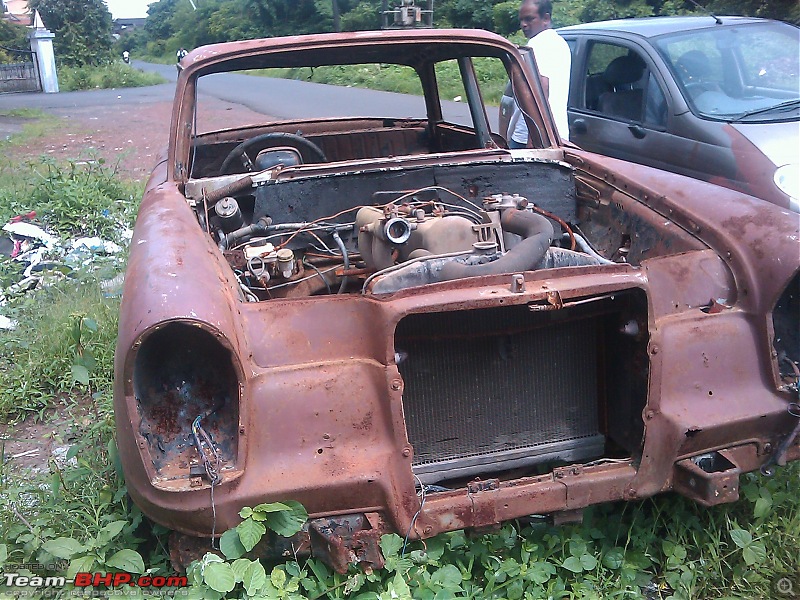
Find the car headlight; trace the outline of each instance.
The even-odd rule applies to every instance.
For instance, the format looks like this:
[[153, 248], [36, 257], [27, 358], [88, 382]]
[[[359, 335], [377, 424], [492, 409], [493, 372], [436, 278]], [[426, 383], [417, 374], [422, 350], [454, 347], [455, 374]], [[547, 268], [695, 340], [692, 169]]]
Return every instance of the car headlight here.
[[167, 489], [187, 489], [232, 478], [237, 467], [239, 416], [239, 379], [232, 351], [222, 341], [222, 336], [197, 322], [175, 321], [160, 325], [146, 332], [139, 340], [133, 371], [133, 389], [138, 417], [131, 420], [138, 425], [139, 446], [146, 464], [151, 464], [155, 470], [154, 485]]
[[778, 188], [791, 197], [791, 209], [800, 213], [800, 164], [789, 164], [779, 167], [774, 174], [774, 181]]
[[784, 388], [797, 390], [798, 382], [797, 371], [800, 360], [800, 274], [796, 274], [790, 282], [779, 299], [773, 311], [773, 324], [774, 336], [773, 345], [781, 379], [784, 383]]

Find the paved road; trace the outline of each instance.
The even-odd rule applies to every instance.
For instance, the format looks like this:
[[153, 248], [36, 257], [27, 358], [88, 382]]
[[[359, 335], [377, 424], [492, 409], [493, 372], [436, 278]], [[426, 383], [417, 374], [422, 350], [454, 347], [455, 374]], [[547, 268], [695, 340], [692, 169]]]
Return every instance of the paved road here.
[[[204, 94], [229, 102], [242, 105], [256, 112], [284, 119], [345, 116], [376, 116], [399, 117], [424, 114], [424, 103], [420, 97], [402, 94], [319, 84], [310, 82], [252, 76], [240, 74], [224, 73], [205, 77], [201, 82], [201, 101]], [[0, 95], [0, 111], [24, 107], [43, 110], [112, 105], [122, 103], [132, 105], [173, 100], [176, 71], [174, 65], [162, 65], [133, 61], [134, 66], [144, 71], [157, 72], [167, 79], [169, 83], [140, 88], [62, 92], [56, 94], [28, 93]], [[444, 108], [449, 121], [469, 123], [468, 107], [463, 103], [446, 102]], [[496, 124], [497, 110], [489, 108], [490, 121]]]

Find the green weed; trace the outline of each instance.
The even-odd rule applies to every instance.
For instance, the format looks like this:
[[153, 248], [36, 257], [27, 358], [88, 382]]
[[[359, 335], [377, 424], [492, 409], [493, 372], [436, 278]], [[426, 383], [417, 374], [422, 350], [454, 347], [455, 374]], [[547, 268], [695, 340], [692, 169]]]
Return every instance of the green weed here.
[[[35, 276], [43, 278], [35, 292], [29, 292], [22, 276], [23, 264], [4, 256], [0, 257], [0, 284], [7, 302], [2, 313], [17, 322], [16, 329], [0, 332], [0, 419], [21, 418], [30, 413], [41, 415], [59, 399], [89, 396], [97, 391], [110, 390], [114, 346], [117, 326], [118, 300], [105, 297], [101, 281], [112, 279], [122, 270], [124, 257], [97, 258], [88, 265], [65, 263], [57, 249], [46, 252]], [[45, 159], [27, 165], [26, 169], [0, 169], [0, 222], [5, 222], [13, 216], [35, 211], [37, 220], [51, 231], [64, 237], [95, 236], [124, 243], [138, 204], [138, 185], [121, 181], [102, 161], [58, 163]]]
[[55, 117], [37, 109], [23, 108], [0, 111], [0, 116], [12, 117], [21, 120], [21, 131], [17, 133], [13, 133], [0, 140], [0, 149], [10, 146], [17, 146], [31, 140], [40, 138], [54, 131], [58, 126], [59, 120]]
[[5, 420], [23, 417], [32, 413], [40, 417], [60, 404], [72, 404], [97, 392], [110, 390], [113, 373], [113, 354], [117, 330], [118, 299], [105, 297], [98, 276], [83, 274], [67, 279], [58, 271], [49, 275], [54, 281], [33, 293], [25, 294], [4, 309], [5, 314], [18, 323], [15, 329], [0, 332], [0, 417]]
[[61, 460], [51, 459], [46, 473], [20, 473], [5, 469], [0, 490], [0, 571], [6, 563], [48, 565], [46, 572], [36, 571], [39, 576], [58, 575], [70, 578], [78, 571], [125, 571], [131, 573], [166, 573], [172, 570], [168, 568], [165, 542], [158, 537], [165, 531], [144, 521], [140, 512], [130, 501], [119, 470], [113, 435], [113, 414], [109, 394], [97, 393], [81, 406], [61, 415], [74, 421], [69, 436], [75, 441]]
[[[262, 505], [241, 510], [242, 523], [222, 536], [220, 543], [222, 557], [211, 553], [189, 567], [190, 596], [201, 598], [249, 598], [288, 599], [355, 598], [359, 600], [465, 598], [485, 599], [606, 598], [660, 598], [671, 600], [706, 598], [774, 598], [776, 574], [796, 574], [800, 501], [790, 496], [800, 470], [796, 463], [771, 480], [754, 474], [745, 476], [742, 502], [709, 510], [673, 494], [642, 502], [599, 506], [588, 510], [583, 525], [555, 527], [542, 520], [532, 519], [505, 524], [497, 534], [473, 536], [461, 530], [408, 545], [396, 534], [383, 535], [379, 543], [387, 564], [381, 571], [365, 571], [353, 568], [343, 576], [316, 559], [294, 560], [276, 566], [249, 559], [246, 555], [269, 530], [288, 536], [299, 530], [306, 512], [296, 503]], [[740, 527], [737, 520], [749, 522], [747, 528]]]
[[152, 72], [146, 73], [126, 64], [118, 62], [112, 62], [101, 66], [63, 67], [58, 69], [59, 86], [62, 91], [138, 87], [154, 85], [167, 82], [162, 76]]
[[35, 211], [39, 219], [52, 231], [65, 237], [78, 236], [98, 236], [115, 241], [122, 241], [120, 235], [133, 221], [138, 205], [141, 186], [120, 179], [113, 168], [108, 168], [103, 158], [61, 163], [49, 158], [43, 158], [28, 164], [24, 174], [17, 171], [18, 166], [9, 166], [11, 178], [0, 177], [0, 221], [4, 222], [13, 216]]
[[[255, 75], [310, 81], [325, 84], [354, 87], [416, 95], [423, 94], [418, 74], [411, 68], [398, 65], [388, 65], [370, 64], [368, 65], [349, 65], [294, 68], [288, 69], [269, 69], [248, 72]], [[474, 60], [475, 72], [486, 104], [498, 105], [507, 81], [507, 74], [500, 60], [480, 57]], [[457, 64], [453, 60], [437, 64], [436, 73], [439, 92], [443, 100], [450, 100], [458, 96], [463, 96], [464, 92]]]

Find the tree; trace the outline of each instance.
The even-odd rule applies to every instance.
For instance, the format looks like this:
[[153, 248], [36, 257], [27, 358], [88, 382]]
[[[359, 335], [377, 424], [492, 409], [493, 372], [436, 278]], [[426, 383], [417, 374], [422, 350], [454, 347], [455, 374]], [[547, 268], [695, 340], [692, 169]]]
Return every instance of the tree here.
[[112, 17], [103, 0], [29, 0], [28, 4], [31, 11], [37, 10], [47, 28], [56, 35], [53, 42], [56, 59], [59, 63], [68, 66], [100, 65], [111, 60], [112, 35]]
[[165, 41], [171, 37], [175, 32], [173, 25], [174, 16], [178, 6], [179, 0], [161, 0], [148, 6], [147, 17], [144, 28], [151, 40]]
[[381, 4], [380, 0], [375, 0], [369, 1], [365, 0], [360, 2], [347, 11], [342, 13], [341, 20], [341, 29], [347, 31], [368, 30], [379, 29], [381, 25]]
[[20, 55], [16, 53], [7, 51], [3, 48], [25, 50], [30, 50], [30, 45], [27, 36], [27, 29], [23, 26], [15, 25], [0, 19], [0, 63], [9, 63], [20, 62]]
[[[189, 0], [159, 0], [150, 4], [145, 28], [147, 53], [172, 55], [180, 45], [188, 48], [219, 41], [320, 32], [335, 30], [337, 13], [341, 30], [350, 31], [380, 28], [382, 0], [193, 0], [196, 10]], [[556, 27], [613, 18], [694, 13], [703, 14], [690, 0], [554, 0], [553, 22]], [[436, 27], [477, 27], [520, 38], [518, 16], [519, 0], [437, 0], [434, 4], [434, 23]], [[782, 19], [797, 23], [800, 19], [800, 4], [795, 0], [696, 0], [707, 3], [707, 9], [718, 14], [738, 14]], [[32, 4], [75, 4], [83, 0], [32, 0]], [[401, 0], [390, 0], [390, 7], [398, 6]], [[135, 43], [143, 47], [144, 41], [137, 38]], [[92, 3], [103, 0], [88, 0]], [[427, 4], [422, 0], [418, 4]]]

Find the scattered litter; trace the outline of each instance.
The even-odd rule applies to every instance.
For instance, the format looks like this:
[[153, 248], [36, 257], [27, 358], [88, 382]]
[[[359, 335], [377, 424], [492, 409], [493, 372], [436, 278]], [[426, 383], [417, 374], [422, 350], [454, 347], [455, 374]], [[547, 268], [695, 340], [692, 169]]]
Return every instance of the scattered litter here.
[[98, 237], [84, 237], [69, 242], [70, 249], [64, 257], [65, 262], [69, 265], [75, 266], [82, 265], [86, 266], [93, 262], [96, 256], [101, 254], [112, 255], [121, 252], [122, 248], [114, 242], [102, 239]]
[[58, 238], [50, 234], [40, 227], [32, 223], [21, 221], [11, 222], [5, 224], [2, 229], [7, 232], [15, 236], [39, 240], [49, 248], [54, 246], [58, 240]]
[[[25, 266], [18, 280], [0, 290], [0, 306], [4, 305], [10, 297], [21, 295], [30, 290], [62, 280], [73, 275], [76, 270], [110, 263], [120, 263], [124, 260], [123, 247], [112, 241], [96, 237], [82, 237], [65, 241], [28, 220], [36, 217], [36, 211], [31, 212], [11, 218], [1, 229], [8, 235], [0, 235], [0, 253]], [[121, 274], [101, 284], [106, 297], [120, 297], [123, 290]], [[0, 314], [0, 330], [15, 329], [17, 322]], [[126, 226], [120, 233], [120, 240], [129, 240], [133, 232]]]
[[76, 467], [78, 466], [77, 457], [73, 456], [67, 460], [66, 457], [71, 446], [61, 446], [53, 449], [52, 456], [55, 463], [60, 467], [69, 466]]
[[15, 459], [23, 457], [31, 456], [35, 456], [38, 455], [39, 450], [37, 449], [31, 449], [26, 451], [15, 454], [10, 456], [9, 459]]
[[103, 295], [108, 298], [112, 298], [121, 297], [124, 283], [124, 273], [121, 273], [111, 279], [101, 282], [101, 288], [103, 291]]

